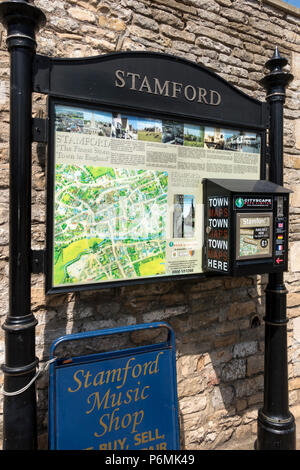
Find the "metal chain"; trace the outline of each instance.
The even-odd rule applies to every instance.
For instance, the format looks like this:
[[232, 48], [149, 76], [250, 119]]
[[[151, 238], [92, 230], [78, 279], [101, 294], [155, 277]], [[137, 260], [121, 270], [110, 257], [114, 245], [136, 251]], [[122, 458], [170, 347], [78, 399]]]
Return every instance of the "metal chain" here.
[[55, 357], [45, 362], [41, 367], [36, 374], [28, 384], [21, 389], [17, 391], [13, 392], [7, 392], [4, 390], [2, 390], [3, 395], [8, 396], [13, 396], [18, 395], [22, 393], [28, 389], [34, 382], [38, 378], [41, 373], [46, 371], [51, 363], [55, 361], [57, 358]]

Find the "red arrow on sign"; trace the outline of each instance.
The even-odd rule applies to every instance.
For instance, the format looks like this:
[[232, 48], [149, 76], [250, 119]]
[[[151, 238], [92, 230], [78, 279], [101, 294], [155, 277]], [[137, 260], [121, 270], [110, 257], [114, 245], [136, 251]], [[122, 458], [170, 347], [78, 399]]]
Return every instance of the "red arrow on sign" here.
[[279, 256], [276, 260], [277, 265], [278, 264], [284, 261], [282, 260], [284, 259], [280, 259]]

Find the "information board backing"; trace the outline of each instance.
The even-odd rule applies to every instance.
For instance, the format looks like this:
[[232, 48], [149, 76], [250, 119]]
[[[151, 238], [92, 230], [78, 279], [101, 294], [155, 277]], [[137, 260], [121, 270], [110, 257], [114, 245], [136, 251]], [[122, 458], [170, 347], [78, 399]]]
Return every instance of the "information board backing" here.
[[138, 281], [202, 274], [203, 220], [202, 179], [206, 177], [235, 177], [241, 179], [256, 179], [260, 177], [261, 165], [262, 133], [223, 127], [213, 127], [196, 121], [178, 120], [152, 115], [130, 114], [126, 111], [96, 107], [75, 106], [56, 100], [51, 102], [50, 111], [51, 133], [50, 188], [52, 192], [47, 224], [51, 233], [48, 284], [52, 290], [82, 289]]

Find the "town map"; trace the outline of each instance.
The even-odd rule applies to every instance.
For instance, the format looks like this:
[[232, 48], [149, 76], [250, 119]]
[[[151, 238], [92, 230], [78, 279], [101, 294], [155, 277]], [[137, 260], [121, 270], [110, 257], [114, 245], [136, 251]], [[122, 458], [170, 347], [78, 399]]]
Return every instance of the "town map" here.
[[107, 167], [79, 166], [57, 164], [56, 170], [54, 277], [54, 284], [63, 284], [115, 280], [164, 274], [165, 270], [165, 248], [166, 242], [165, 225], [167, 206], [168, 175], [164, 171], [120, 169]]

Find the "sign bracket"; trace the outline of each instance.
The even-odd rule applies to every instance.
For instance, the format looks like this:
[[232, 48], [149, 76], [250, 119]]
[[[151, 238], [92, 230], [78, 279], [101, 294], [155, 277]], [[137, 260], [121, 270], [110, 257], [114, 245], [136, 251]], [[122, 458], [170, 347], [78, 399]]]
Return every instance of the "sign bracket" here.
[[41, 118], [33, 118], [32, 121], [32, 138], [33, 142], [44, 143], [48, 143], [48, 118], [45, 119]]
[[45, 250], [31, 250], [31, 258], [30, 263], [31, 267], [31, 271], [33, 274], [37, 274], [44, 273], [45, 271]]

